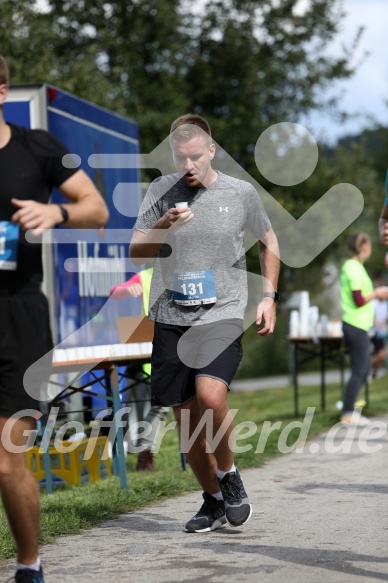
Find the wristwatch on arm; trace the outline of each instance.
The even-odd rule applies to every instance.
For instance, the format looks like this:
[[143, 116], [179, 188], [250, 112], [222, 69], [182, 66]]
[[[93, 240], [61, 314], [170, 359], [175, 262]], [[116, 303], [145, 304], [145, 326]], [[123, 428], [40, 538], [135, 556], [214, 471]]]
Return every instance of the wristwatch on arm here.
[[63, 224], [67, 222], [69, 218], [69, 214], [67, 210], [61, 205], [60, 204], [58, 205], [61, 212], [62, 217], [62, 221], [58, 224]]
[[269, 297], [273, 299], [275, 303], [278, 303], [280, 300], [280, 296], [278, 292], [274, 291], [272, 292], [264, 292], [263, 297]]

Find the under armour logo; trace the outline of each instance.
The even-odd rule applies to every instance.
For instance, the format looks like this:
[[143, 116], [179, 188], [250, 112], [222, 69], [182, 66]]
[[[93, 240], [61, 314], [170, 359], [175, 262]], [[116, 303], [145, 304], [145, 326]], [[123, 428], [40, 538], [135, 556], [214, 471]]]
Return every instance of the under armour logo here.
[[220, 206], [219, 208], [219, 212], [224, 212], [222, 211], [228, 212], [228, 207], [223, 208], [223, 207]]

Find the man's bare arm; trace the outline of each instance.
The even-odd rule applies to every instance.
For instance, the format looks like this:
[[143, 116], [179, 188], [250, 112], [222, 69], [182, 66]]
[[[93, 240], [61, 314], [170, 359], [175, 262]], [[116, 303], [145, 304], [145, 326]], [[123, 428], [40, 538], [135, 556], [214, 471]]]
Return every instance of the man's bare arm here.
[[278, 280], [280, 269], [280, 262], [279, 255], [280, 253], [277, 239], [272, 227], [266, 234], [265, 238], [259, 242], [259, 253], [261, 269], [261, 275], [265, 278], [263, 292], [268, 292], [277, 291]]
[[[261, 273], [263, 277], [263, 293], [277, 291], [278, 280], [280, 269], [279, 248], [276, 236], [272, 228], [271, 228], [263, 239], [259, 243], [259, 253], [261, 269]], [[258, 330], [258, 334], [262, 336], [273, 333], [276, 321], [276, 303], [271, 297], [265, 297], [260, 302], [257, 309], [256, 325], [263, 326]]]
[[80, 170], [59, 186], [59, 190], [71, 203], [63, 205], [69, 213], [69, 218], [65, 226], [80, 228], [104, 227], [109, 218], [109, 212], [106, 203], [92, 181], [84, 171]]
[[[69, 218], [64, 225], [68, 227], [85, 228], [96, 228], [103, 227], [109, 219], [109, 213], [107, 207], [102, 197], [87, 174], [80, 170], [60, 185], [59, 190], [70, 202], [62, 205], [66, 210]], [[44, 229], [49, 229], [64, 221], [58, 204], [46, 204], [31, 200], [11, 199], [12, 204], [17, 209], [12, 217], [12, 221], [19, 225], [25, 231], [32, 229], [35, 235], [39, 235]]]

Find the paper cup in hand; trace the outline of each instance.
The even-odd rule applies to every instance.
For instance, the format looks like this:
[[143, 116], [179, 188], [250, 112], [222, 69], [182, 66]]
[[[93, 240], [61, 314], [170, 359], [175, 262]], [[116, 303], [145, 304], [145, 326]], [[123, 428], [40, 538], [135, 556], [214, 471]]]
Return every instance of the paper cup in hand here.
[[175, 203], [175, 207], [178, 208], [188, 208], [188, 203], [186, 202], [178, 202], [180, 203]]

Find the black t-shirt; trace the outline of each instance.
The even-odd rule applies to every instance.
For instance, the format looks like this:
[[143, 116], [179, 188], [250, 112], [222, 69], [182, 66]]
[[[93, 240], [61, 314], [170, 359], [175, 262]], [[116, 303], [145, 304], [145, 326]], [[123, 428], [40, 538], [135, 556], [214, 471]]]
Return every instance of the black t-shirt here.
[[[18, 208], [11, 204], [11, 199], [32, 200], [43, 203], [48, 203], [53, 186], [58, 187], [75, 173], [78, 169], [63, 167], [62, 157], [69, 152], [60, 141], [45, 130], [31, 130], [9, 123], [11, 130], [11, 139], [0, 151], [0, 221], [9, 221]], [[27, 284], [38, 284], [42, 281], [43, 273], [41, 255], [41, 245], [28, 243], [25, 239], [25, 233], [20, 229], [18, 248], [17, 266], [16, 270], [8, 270], [0, 269], [0, 285], [7, 286], [23, 286]]]

